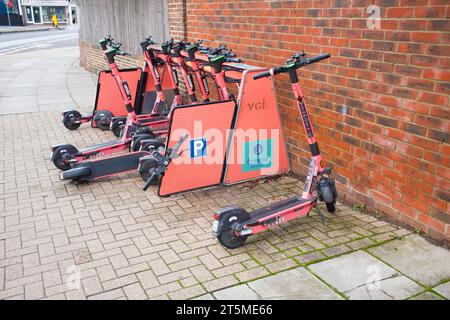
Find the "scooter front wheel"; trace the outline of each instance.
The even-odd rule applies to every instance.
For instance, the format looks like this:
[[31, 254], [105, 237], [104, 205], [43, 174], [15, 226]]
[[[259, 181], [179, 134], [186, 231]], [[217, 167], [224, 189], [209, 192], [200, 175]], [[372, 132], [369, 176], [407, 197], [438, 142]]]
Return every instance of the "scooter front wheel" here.
[[336, 211], [335, 204], [334, 202], [332, 203], [326, 203], [327, 211], [330, 213], [335, 213]]
[[116, 119], [112, 121], [111, 128], [110, 128], [113, 133], [116, 137], [121, 137], [123, 132], [124, 131], [122, 131], [126, 123], [126, 119]]
[[219, 242], [225, 247], [229, 249], [236, 249], [243, 246], [249, 236], [236, 235], [237, 227], [246, 221], [250, 220], [250, 215], [243, 209], [234, 209], [221, 215], [219, 224], [221, 225], [217, 238]]
[[143, 135], [135, 136], [133, 139], [131, 146], [131, 151], [136, 152], [140, 150], [141, 146], [141, 142], [147, 140], [155, 139], [155, 136], [151, 134], [141, 134]]
[[81, 125], [81, 121], [82, 115], [77, 111], [71, 111], [64, 114], [63, 121], [64, 126], [69, 130], [73, 131], [78, 129]]
[[100, 110], [95, 113], [93, 120], [95, 124], [95, 127], [100, 129], [104, 131], [109, 130], [109, 129], [113, 115], [110, 111], [104, 110]]
[[[157, 159], [148, 159], [140, 164], [139, 169], [139, 173], [144, 182], [146, 182], [150, 177], [155, 170], [158, 164], [156, 160]], [[157, 179], [154, 179], [152, 185], [156, 185], [158, 183]]]

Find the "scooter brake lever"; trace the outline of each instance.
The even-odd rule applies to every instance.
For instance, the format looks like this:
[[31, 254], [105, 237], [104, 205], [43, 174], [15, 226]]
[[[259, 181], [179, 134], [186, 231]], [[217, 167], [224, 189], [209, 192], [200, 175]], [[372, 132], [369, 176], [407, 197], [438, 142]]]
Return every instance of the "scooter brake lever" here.
[[184, 152], [189, 150], [190, 149], [185, 149], [179, 152], [180, 153], [176, 153], [170, 158], [174, 159], [177, 159], [181, 157]]
[[298, 53], [293, 55], [293, 59], [296, 60], [298, 60], [303, 57], [307, 55], [306, 54], [304, 51], [302, 51]]

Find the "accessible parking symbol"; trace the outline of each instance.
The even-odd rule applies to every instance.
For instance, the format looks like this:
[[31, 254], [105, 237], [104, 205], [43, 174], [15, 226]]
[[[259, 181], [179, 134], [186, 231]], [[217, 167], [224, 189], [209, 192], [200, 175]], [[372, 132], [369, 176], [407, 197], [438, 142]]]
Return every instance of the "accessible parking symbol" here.
[[205, 138], [202, 138], [198, 139], [194, 139], [190, 141], [190, 158], [193, 159], [197, 158], [206, 157], [207, 155], [207, 139]]

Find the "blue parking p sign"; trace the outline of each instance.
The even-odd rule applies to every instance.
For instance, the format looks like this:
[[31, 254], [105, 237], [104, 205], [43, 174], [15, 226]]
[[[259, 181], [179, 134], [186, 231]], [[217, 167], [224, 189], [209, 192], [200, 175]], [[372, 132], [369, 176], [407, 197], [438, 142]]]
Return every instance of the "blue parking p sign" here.
[[194, 139], [190, 141], [190, 158], [192, 159], [199, 158], [207, 156], [207, 139], [205, 138], [201, 138], [199, 139]]

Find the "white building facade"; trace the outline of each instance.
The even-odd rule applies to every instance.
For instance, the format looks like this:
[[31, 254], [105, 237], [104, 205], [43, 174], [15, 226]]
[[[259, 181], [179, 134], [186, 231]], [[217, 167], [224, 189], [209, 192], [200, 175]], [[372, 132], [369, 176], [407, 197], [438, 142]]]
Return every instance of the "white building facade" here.
[[52, 24], [52, 16], [56, 15], [59, 24], [66, 24], [70, 25], [74, 24], [78, 24], [78, 8], [72, 0], [20, 0], [25, 24]]

